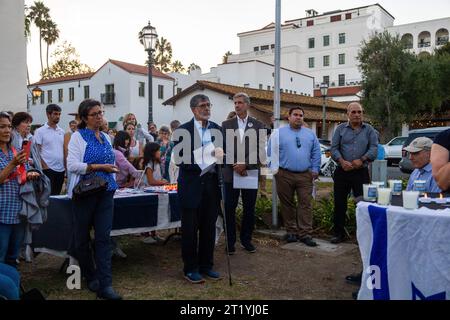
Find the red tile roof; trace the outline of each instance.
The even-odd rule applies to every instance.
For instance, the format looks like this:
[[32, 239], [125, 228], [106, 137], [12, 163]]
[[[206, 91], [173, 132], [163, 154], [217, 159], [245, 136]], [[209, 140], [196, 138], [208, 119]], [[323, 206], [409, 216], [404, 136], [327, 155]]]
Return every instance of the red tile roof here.
[[[139, 74], [148, 75], [148, 67], [146, 66], [138, 65], [111, 59], [108, 61], [130, 73], [134, 73]], [[174, 80], [173, 78], [163, 73], [156, 69], [156, 68], [152, 67], [152, 76], [166, 79], [170, 80]]]
[[34, 86], [48, 84], [60, 82], [71, 81], [82, 80], [86, 80], [91, 78], [95, 73], [85, 73], [87, 74], [83, 74], [68, 76], [63, 77], [40, 80], [41, 81], [28, 85], [30, 86]]
[[[354, 86], [350, 87], [328, 88], [328, 97], [347, 96], [355, 95], [362, 90], [362, 86]], [[315, 89], [314, 92], [314, 97], [322, 97], [320, 89]]]

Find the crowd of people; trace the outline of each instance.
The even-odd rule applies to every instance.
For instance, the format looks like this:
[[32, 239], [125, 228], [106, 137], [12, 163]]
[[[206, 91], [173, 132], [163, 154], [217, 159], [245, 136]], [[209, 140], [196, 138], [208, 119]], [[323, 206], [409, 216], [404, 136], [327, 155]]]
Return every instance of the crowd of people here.
[[[211, 121], [212, 104], [208, 96], [200, 94], [191, 98], [190, 106], [193, 116], [191, 120], [182, 124], [176, 119], [167, 126], [159, 126], [150, 121], [145, 131], [131, 112], [123, 117], [122, 130], [110, 129], [104, 115], [101, 102], [90, 99], [84, 100], [79, 106], [77, 119], [69, 122], [69, 129], [66, 133], [59, 125], [62, 110], [57, 104], [51, 104], [46, 107], [47, 122], [31, 135], [32, 116], [25, 112], [0, 113], [0, 294], [12, 299], [19, 297], [17, 265], [21, 247], [32, 240], [26, 240], [27, 222], [23, 219], [21, 191], [28, 181], [41, 181], [49, 196], [67, 193], [72, 198], [76, 186], [82, 181], [99, 178], [108, 183], [104, 192], [73, 199], [74, 227], [74, 256], [78, 261], [88, 288], [100, 298], [118, 300], [122, 297], [112, 288], [111, 251], [114, 246], [110, 236], [114, 207], [113, 195], [118, 188], [135, 188], [143, 185], [154, 186], [178, 183], [178, 195], [181, 211], [181, 248], [184, 278], [193, 283], [203, 283], [205, 279], [220, 280], [222, 275], [214, 269], [214, 250], [216, 242], [216, 222], [221, 210], [222, 199], [226, 228], [226, 255], [237, 254], [236, 210], [241, 196], [243, 211], [239, 239], [244, 252], [253, 253], [257, 251], [253, 238], [258, 187], [241, 187], [237, 182], [252, 175], [260, 182], [265, 182], [260, 169], [266, 165], [272, 168], [281, 205], [281, 214], [287, 242], [301, 242], [314, 248], [318, 243], [312, 238], [313, 226], [312, 203], [313, 185], [320, 172], [321, 151], [318, 136], [304, 123], [305, 111], [300, 105], [290, 108], [287, 118], [288, 124], [275, 131], [249, 114], [251, 102], [248, 94], [238, 93], [233, 98], [235, 110], [220, 125]], [[334, 235], [330, 241], [336, 244], [345, 240], [347, 202], [351, 192], [356, 199], [363, 195], [363, 184], [370, 183], [369, 165], [377, 158], [378, 135], [374, 128], [363, 120], [363, 108], [358, 102], [350, 103], [347, 110], [348, 121], [338, 126], [333, 136], [331, 149], [332, 158], [339, 164], [334, 174]], [[450, 192], [450, 131], [446, 130], [433, 141], [427, 138], [417, 138], [406, 148], [416, 169], [411, 176], [407, 189], [412, 189], [412, 182], [418, 179], [427, 180], [427, 192]], [[206, 168], [200, 168], [194, 157], [198, 146], [194, 141], [199, 141], [201, 148], [213, 143], [217, 162]], [[145, 243], [153, 243], [161, 239], [155, 232], [142, 235]], [[189, 133], [189, 147], [177, 153], [175, 149], [187, 141], [182, 131]], [[358, 274], [347, 277], [349, 281], [357, 281], [362, 277]], [[94, 231], [94, 249], [90, 244], [92, 227]], [[229, 131], [233, 133], [232, 140], [226, 139]], [[247, 137], [256, 136], [255, 145]], [[217, 139], [216, 132], [221, 132], [223, 139]], [[238, 150], [243, 150], [242, 158]]]

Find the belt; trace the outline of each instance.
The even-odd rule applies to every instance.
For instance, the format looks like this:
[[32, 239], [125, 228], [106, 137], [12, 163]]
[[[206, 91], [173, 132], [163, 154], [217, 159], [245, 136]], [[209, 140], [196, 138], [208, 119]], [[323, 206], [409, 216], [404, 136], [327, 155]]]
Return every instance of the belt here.
[[305, 173], [309, 172], [309, 170], [301, 171], [294, 171], [280, 167], [279, 169], [280, 169], [287, 172], [297, 174]]

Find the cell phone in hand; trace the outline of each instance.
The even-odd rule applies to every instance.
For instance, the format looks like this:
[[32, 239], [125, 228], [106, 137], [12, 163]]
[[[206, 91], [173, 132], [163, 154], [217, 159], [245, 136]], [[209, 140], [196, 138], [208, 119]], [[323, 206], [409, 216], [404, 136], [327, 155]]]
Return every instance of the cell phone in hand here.
[[24, 139], [22, 143], [22, 152], [23, 150], [26, 154], [28, 160], [30, 157], [30, 148], [31, 144], [29, 140], [25, 139]]

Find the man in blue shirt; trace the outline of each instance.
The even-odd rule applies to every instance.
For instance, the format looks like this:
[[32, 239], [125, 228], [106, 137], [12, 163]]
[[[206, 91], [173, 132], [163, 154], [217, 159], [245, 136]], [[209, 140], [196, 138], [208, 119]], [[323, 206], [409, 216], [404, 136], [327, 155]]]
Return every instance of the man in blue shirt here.
[[412, 141], [409, 146], [404, 148], [409, 153], [409, 157], [415, 169], [412, 173], [409, 179], [407, 187], [407, 191], [415, 190], [414, 187], [414, 181], [419, 180], [426, 181], [425, 186], [425, 191], [432, 193], [440, 193], [441, 191], [433, 177], [432, 172], [432, 166], [430, 162], [431, 150], [433, 142], [430, 138], [424, 137], [419, 137]]
[[[300, 241], [309, 246], [317, 246], [316, 242], [312, 239], [311, 235], [313, 218], [312, 213], [312, 199], [313, 181], [318, 178], [321, 161], [321, 154], [319, 142], [314, 132], [304, 126], [304, 110], [300, 107], [294, 107], [289, 110], [289, 125], [281, 128], [271, 136], [268, 152], [271, 157], [271, 166], [276, 172], [276, 167], [279, 162], [278, 171], [275, 175], [278, 196], [281, 204], [281, 213], [285, 227], [288, 233], [287, 242], [293, 242]], [[294, 201], [294, 194], [297, 193], [298, 206]], [[278, 162], [274, 159], [278, 154]], [[297, 223], [297, 214], [298, 216], [298, 226]]]

